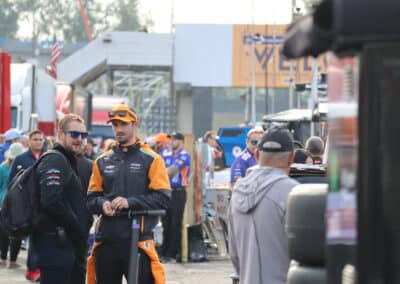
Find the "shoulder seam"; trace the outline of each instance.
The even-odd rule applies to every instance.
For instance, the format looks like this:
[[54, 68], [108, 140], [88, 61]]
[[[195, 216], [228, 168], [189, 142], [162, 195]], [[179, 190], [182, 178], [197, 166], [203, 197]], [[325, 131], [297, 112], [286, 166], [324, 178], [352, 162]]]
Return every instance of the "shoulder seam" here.
[[156, 157], [153, 153], [146, 151], [142, 149], [140, 149], [141, 152], [148, 155], [149, 156], [150, 156], [155, 159]]

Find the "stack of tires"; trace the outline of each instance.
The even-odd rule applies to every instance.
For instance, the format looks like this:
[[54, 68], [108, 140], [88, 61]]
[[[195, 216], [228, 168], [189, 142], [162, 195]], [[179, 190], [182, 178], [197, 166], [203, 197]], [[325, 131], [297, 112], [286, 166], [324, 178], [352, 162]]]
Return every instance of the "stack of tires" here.
[[286, 231], [288, 239], [289, 255], [292, 261], [288, 274], [287, 284], [324, 284], [327, 282], [325, 264], [325, 215], [327, 191], [327, 184], [302, 184], [295, 187], [289, 196], [288, 200], [286, 220]]

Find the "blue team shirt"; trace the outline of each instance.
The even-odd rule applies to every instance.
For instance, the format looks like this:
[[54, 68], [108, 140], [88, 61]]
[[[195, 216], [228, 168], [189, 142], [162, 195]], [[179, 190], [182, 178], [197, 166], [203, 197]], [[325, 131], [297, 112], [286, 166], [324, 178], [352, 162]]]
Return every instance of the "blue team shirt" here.
[[176, 188], [187, 187], [189, 179], [190, 171], [190, 154], [183, 149], [178, 150], [175, 154], [171, 149], [163, 149], [162, 156], [165, 162], [167, 168], [173, 166], [179, 169], [179, 172], [173, 176], [170, 177], [170, 184], [172, 188]]
[[231, 168], [231, 182], [236, 182], [240, 177], [244, 177], [248, 168], [253, 166], [256, 164], [256, 160], [253, 154], [246, 149], [240, 154], [239, 154], [232, 163]]

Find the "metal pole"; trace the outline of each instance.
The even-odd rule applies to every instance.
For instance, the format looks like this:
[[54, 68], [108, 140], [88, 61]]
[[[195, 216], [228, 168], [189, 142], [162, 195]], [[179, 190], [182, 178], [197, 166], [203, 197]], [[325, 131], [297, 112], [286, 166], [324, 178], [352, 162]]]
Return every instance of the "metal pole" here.
[[252, 2], [252, 27], [251, 46], [252, 50], [251, 57], [251, 66], [252, 71], [251, 75], [252, 79], [251, 88], [251, 122], [254, 127], [256, 123], [256, 103], [255, 99], [256, 95], [256, 91], [255, 87], [256, 83], [256, 72], [255, 67], [256, 69], [255, 59], [256, 55], [255, 44], [254, 40], [255, 40], [254, 18], [255, 6], [254, 0]]
[[133, 216], [132, 219], [131, 229], [132, 233], [131, 244], [131, 249], [129, 266], [128, 279], [128, 284], [137, 284], [138, 278], [138, 268], [140, 259], [139, 258], [138, 249], [138, 245], [140, 229], [140, 217], [136, 216]]
[[[318, 106], [318, 63], [317, 58], [313, 57], [312, 62], [312, 77], [311, 90], [312, 108], [313, 114]], [[314, 136], [315, 134], [315, 123], [313, 122], [311, 122], [311, 136]]]
[[290, 73], [289, 78], [290, 76], [289, 95], [289, 109], [292, 109], [293, 107], [294, 88], [294, 81], [295, 83], [293, 76], [293, 63], [294, 62], [290, 61]]
[[252, 56], [251, 60], [252, 64], [252, 77], [251, 96], [251, 121], [254, 127], [256, 124], [256, 101], [255, 99], [256, 95], [256, 91], [255, 87], [256, 83], [256, 76], [255, 67], [256, 69], [255, 62], [255, 45], [253, 37], [252, 40]]
[[249, 122], [249, 109], [250, 93], [250, 87], [247, 91], [246, 89], [245, 98], [245, 104], [244, 115], [244, 119], [246, 126]]

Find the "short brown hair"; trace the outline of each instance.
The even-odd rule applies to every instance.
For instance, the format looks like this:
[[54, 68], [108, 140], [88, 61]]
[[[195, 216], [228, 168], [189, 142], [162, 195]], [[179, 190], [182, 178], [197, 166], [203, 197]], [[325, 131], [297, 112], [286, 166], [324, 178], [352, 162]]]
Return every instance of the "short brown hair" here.
[[68, 114], [66, 114], [59, 122], [59, 129], [66, 130], [68, 129], [66, 129], [70, 122], [75, 121], [79, 122], [80, 123], [84, 124], [84, 120], [80, 115], [72, 113]]
[[32, 135], [33, 136], [38, 134], [43, 136], [44, 135], [42, 131], [38, 129], [31, 131], [28, 135], [29, 139], [32, 139]]

